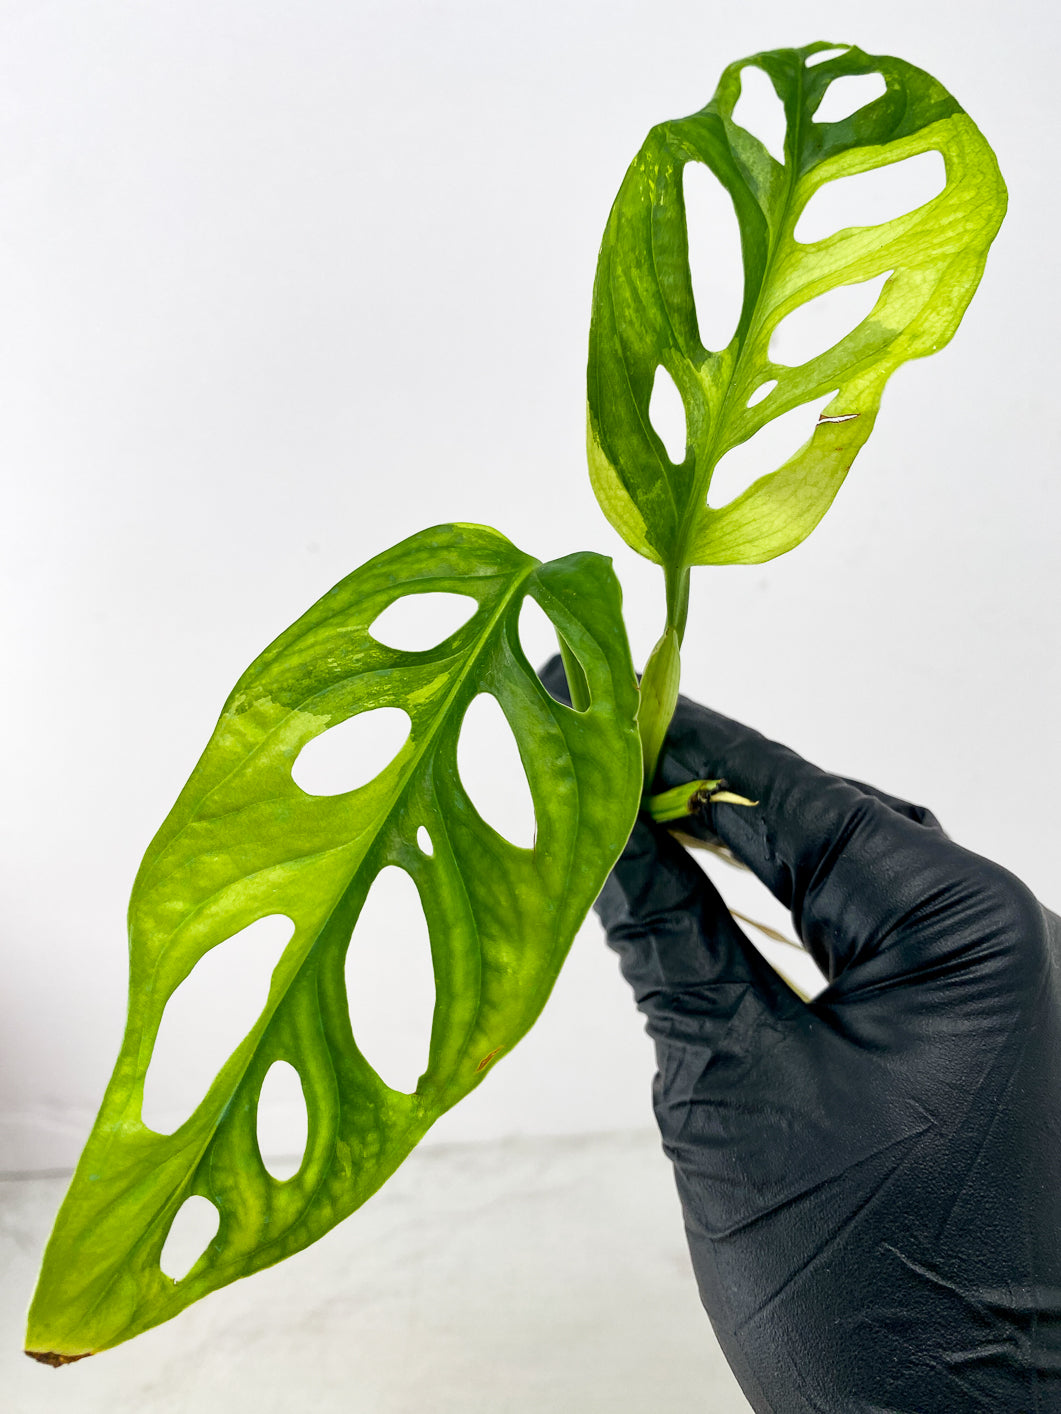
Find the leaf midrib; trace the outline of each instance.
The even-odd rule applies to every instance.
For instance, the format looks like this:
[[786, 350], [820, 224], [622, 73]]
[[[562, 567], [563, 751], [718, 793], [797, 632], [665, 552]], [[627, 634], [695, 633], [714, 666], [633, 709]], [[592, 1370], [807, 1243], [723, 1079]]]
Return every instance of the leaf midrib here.
[[[348, 895], [357, 874], [371, 846], [380, 836], [389, 818], [403, 798], [412, 778], [424, 755], [448, 715], [454, 700], [476, 664], [490, 645], [494, 628], [503, 617], [523, 585], [540, 567], [540, 561], [532, 560], [500, 597], [498, 605], [478, 636], [477, 644], [469, 655], [463, 668], [455, 675], [454, 682], [433, 718], [422, 744], [411, 754], [387, 808], [378, 813], [362, 833], [373, 837], [362, 855], [358, 868], [329, 911], [321, 925], [314, 933], [301, 960], [294, 969], [291, 980], [278, 995], [274, 1003], [266, 1002], [251, 1033], [245, 1039], [249, 1040], [255, 1029], [260, 1029], [258, 1042], [251, 1047], [231, 1086], [227, 1088], [219, 1109], [220, 1119], [211, 1126], [201, 1145], [190, 1146], [188, 1152], [195, 1156], [185, 1169], [186, 1176], [182, 1185], [174, 1185], [170, 1192], [179, 1192], [200, 1166], [206, 1153], [224, 1122], [225, 1114], [258, 1052], [262, 1035], [283, 1003], [301, 972], [307, 958], [324, 930]], [[98, 1307], [132, 1256], [147, 1243], [149, 1229], [125, 1251], [125, 1261], [115, 1266], [113, 1274], [86, 1313], [86, 1318]], [[256, 755], [293, 712], [302, 708], [293, 708], [271, 730], [250, 755]], [[196, 814], [204, 801], [227, 780], [227, 775], [207, 792], [196, 807]], [[303, 1208], [296, 1222], [303, 1219], [313, 1195]], [[198, 1107], [185, 1123], [191, 1123], [199, 1111]], [[174, 1139], [183, 1125], [172, 1135], [159, 1137], [166, 1139]], [[209, 1116], [201, 1114], [199, 1122], [205, 1122]], [[246, 764], [246, 756], [240, 764]]]
[[[726, 422], [733, 389], [737, 382], [745, 354], [759, 330], [761, 313], [766, 290], [771, 280], [780, 234], [785, 228], [799, 177], [797, 162], [802, 132], [805, 88], [805, 67], [800, 63], [798, 100], [791, 149], [792, 160], [790, 166], [786, 132], [785, 190], [776, 227], [769, 223], [769, 245], [763, 273], [745, 336], [741, 342], [715, 419], [704, 448], [703, 470], [700, 465], [701, 457], [695, 453], [696, 473], [681, 521], [676, 547], [675, 568], [678, 573], [683, 572], [693, 564], [688, 557], [689, 543], [700, 515], [706, 506], [706, 499], [718, 458], [715, 454]], [[731, 109], [729, 121], [733, 122]]]

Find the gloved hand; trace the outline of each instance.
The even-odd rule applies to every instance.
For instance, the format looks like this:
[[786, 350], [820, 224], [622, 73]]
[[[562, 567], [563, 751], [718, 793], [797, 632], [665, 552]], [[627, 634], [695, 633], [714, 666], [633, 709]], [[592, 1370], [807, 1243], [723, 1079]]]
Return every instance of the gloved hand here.
[[[1040, 1414], [1061, 1410], [1061, 925], [1013, 874], [949, 841], [930, 812], [822, 771], [758, 733], [683, 699], [671, 726], [657, 788], [717, 776], [758, 806], [714, 805], [688, 831], [721, 841], [790, 908], [797, 933], [830, 982], [810, 1004], [795, 995], [745, 938], [705, 874], [669, 833], [641, 818], [596, 907], [656, 1046], [655, 1110], [666, 1152], [673, 1163], [700, 1295], [731, 1366], [754, 1409], [779, 1414], [966, 1414]], [[563, 671], [552, 663], [544, 676], [559, 697]]]

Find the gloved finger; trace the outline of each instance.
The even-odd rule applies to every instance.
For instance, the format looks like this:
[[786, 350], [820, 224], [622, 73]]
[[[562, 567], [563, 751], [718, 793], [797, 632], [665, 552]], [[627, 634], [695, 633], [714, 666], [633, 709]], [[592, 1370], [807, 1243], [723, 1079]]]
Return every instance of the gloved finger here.
[[803, 1003], [761, 956], [739, 928], [712, 883], [685, 850], [667, 832], [641, 817], [636, 823], [627, 846], [595, 904], [610, 946], [618, 953], [623, 974], [633, 990], [638, 1007], [647, 1016], [649, 1033], [657, 1041], [686, 1041], [716, 1049], [724, 1035], [729, 1051], [750, 1052], [769, 1021], [805, 1008]]
[[883, 791], [876, 787], [852, 778], [844, 777], [845, 781], [863, 793], [879, 800], [900, 815], [946, 836], [943, 826], [933, 812], [926, 807], [908, 802]]
[[[878, 1054], [853, 1047], [841, 1029], [795, 995], [744, 936], [710, 881], [669, 833], [641, 817], [596, 906], [654, 1041], [658, 1072], [653, 1085], [653, 1103], [664, 1147], [675, 1168], [694, 1259], [699, 1249], [706, 1263], [718, 1233], [758, 1232], [760, 1218], [784, 1211], [810, 1193], [824, 1193], [854, 1145], [862, 1158], [881, 1148], [880, 1128], [865, 1108], [870, 1068], [879, 1064]], [[792, 1253], [776, 1252], [771, 1270], [784, 1268]], [[839, 1127], [848, 1130], [848, 1140], [838, 1148]]]
[[723, 842], [791, 911], [796, 932], [830, 982], [856, 963], [863, 963], [895, 939], [912, 920], [923, 918], [926, 904], [950, 895], [976, 859], [947, 840], [928, 812], [830, 774], [754, 730], [681, 698], [661, 761], [660, 782], [663, 789], [694, 779], [722, 777], [730, 789], [757, 802], [754, 807], [719, 804], [706, 806], [701, 821], [683, 822], [683, 830]]

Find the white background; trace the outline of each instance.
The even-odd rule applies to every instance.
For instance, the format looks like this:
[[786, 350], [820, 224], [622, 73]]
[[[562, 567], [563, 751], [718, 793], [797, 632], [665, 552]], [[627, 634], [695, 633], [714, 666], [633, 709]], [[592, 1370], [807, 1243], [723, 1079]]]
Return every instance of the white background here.
[[[697, 572], [684, 689], [832, 767], [932, 805], [956, 838], [1012, 867], [1057, 908], [1059, 490], [1055, 396], [1059, 302], [1056, 22], [1048, 5], [600, 3], [326, 3], [29, 1], [0, 5], [0, 459], [4, 481], [3, 997], [0, 1001], [0, 1168], [10, 1172], [69, 1167], [82, 1143], [118, 1046], [125, 1003], [124, 903], [140, 856], [190, 770], [237, 675], [271, 638], [358, 563], [420, 528], [456, 518], [493, 524], [542, 559], [590, 547], [613, 555], [624, 586], [635, 659], [642, 662], [662, 621], [659, 574], [625, 549], [597, 511], [584, 470], [583, 382], [590, 293], [600, 232], [625, 169], [651, 123], [702, 107], [727, 62], [760, 49], [824, 38], [900, 55], [935, 73], [963, 102], [995, 147], [1011, 193], [1010, 212], [965, 325], [942, 355], [903, 368], [888, 389], [877, 429], [824, 524], [801, 549], [765, 567]], [[483, 1087], [435, 1127], [440, 1140], [611, 1130], [648, 1124], [651, 1052], [594, 922], [584, 927], [541, 1023]], [[777, 916], [734, 879], [744, 908]]]

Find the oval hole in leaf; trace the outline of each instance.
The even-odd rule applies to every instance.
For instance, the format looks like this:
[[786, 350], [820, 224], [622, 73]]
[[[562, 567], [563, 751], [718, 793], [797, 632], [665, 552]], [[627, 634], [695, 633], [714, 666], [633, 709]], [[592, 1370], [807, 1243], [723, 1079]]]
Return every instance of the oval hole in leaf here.
[[557, 631], [552, 622], [532, 596], [528, 594], [523, 598], [518, 621], [518, 634], [522, 650], [528, 662], [536, 671], [544, 666], [558, 651]]
[[530, 789], [512, 730], [498, 702], [490, 693], [480, 693], [470, 704], [462, 723], [457, 752], [459, 774], [464, 788], [482, 819], [498, 833], [517, 847], [531, 849], [534, 843], [536, 821]]
[[388, 606], [372, 623], [369, 630], [372, 637], [382, 645], [403, 651], [418, 652], [434, 648], [450, 637], [470, 619], [479, 606], [473, 597], [457, 593], [433, 592], [403, 595]]
[[848, 52], [849, 46], [831, 48], [817, 53], [807, 58], [805, 62], [805, 67], [810, 68], [816, 66]]
[[777, 387], [778, 379], [770, 379], [760, 385], [751, 395], [747, 401], [746, 406], [750, 408], [757, 405], [761, 402]]
[[771, 362], [793, 367], [800, 366], [835, 346], [870, 314], [891, 272], [884, 273], [860, 283], [840, 286], [806, 302], [784, 318], [771, 334], [768, 356]]
[[416, 840], [418, 846], [423, 854], [429, 857], [433, 857], [433, 844], [430, 834], [424, 826], [420, 826], [417, 831]]
[[311, 795], [326, 796], [343, 794], [363, 786], [380, 774], [404, 746], [411, 728], [410, 717], [400, 708], [386, 707], [364, 711], [327, 729], [306, 743], [297, 756], [292, 768], [292, 777], [300, 789]]
[[175, 1214], [160, 1255], [160, 1268], [165, 1275], [175, 1282], [182, 1281], [206, 1250], [219, 1228], [220, 1214], [215, 1205], [202, 1195], [188, 1197]]
[[813, 435], [820, 412], [834, 396], [832, 392], [823, 397], [801, 405], [767, 423], [750, 438], [724, 455], [714, 469], [709, 490], [709, 504], [716, 509], [727, 504], [761, 476], [776, 470]]
[[160, 1134], [172, 1134], [198, 1107], [219, 1070], [254, 1025], [267, 1002], [272, 973], [294, 931], [294, 922], [283, 914], [264, 916], [210, 949], [168, 998], [145, 1079], [142, 1108], [143, 1123]]
[[840, 76], [830, 83], [813, 115], [814, 122], [829, 123], [842, 121], [885, 94], [887, 90], [887, 85], [882, 73], [875, 72], [865, 74]]
[[740, 74], [741, 92], [733, 111], [733, 120], [758, 139], [772, 156], [780, 163], [785, 161], [784, 145], [787, 126], [783, 104], [766, 73], [753, 64], [742, 69]]
[[827, 182], [812, 195], [799, 217], [794, 232], [796, 241], [807, 243], [823, 240], [844, 228], [879, 225], [915, 210], [937, 196], [946, 186], [945, 164], [940, 152], [932, 150], [865, 172]]
[[286, 1061], [279, 1060], [274, 1062], [267, 1073], [259, 1094], [257, 1112], [257, 1142], [264, 1166], [275, 1179], [284, 1181], [294, 1176], [302, 1166], [308, 1135], [308, 1115], [304, 1092], [298, 1071]]
[[429, 934], [419, 893], [410, 875], [398, 866], [387, 866], [375, 877], [358, 918], [346, 956], [344, 972], [350, 1022], [358, 1048], [388, 1087], [411, 1094], [428, 1062], [435, 993]]
[[680, 393], [672, 377], [664, 366], [659, 365], [655, 372], [649, 404], [649, 416], [652, 426], [663, 443], [668, 457], [675, 466], [680, 465], [684, 460], [686, 452], [686, 416]]
[[[716, 175], [703, 162], [691, 161], [685, 164], [682, 174], [690, 272], [699, 338], [705, 349], [720, 351], [728, 346], [737, 328], [743, 299], [744, 281], [739, 227], [732, 201]], [[686, 455], [683, 441], [682, 458]]]

